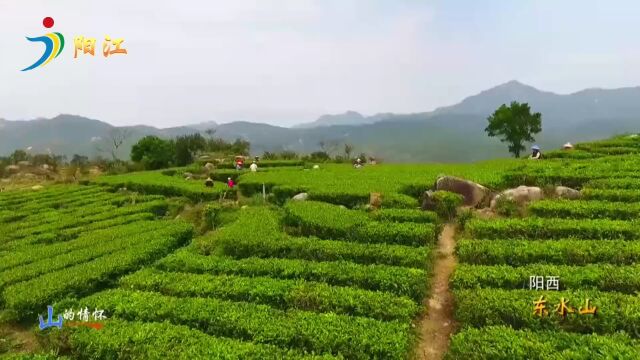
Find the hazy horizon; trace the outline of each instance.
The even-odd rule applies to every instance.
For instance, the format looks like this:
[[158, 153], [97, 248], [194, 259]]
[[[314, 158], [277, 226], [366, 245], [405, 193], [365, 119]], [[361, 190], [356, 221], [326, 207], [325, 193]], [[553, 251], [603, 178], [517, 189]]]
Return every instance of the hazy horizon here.
[[[253, 121], [287, 127], [316, 120], [320, 115], [342, 113], [351, 109], [367, 116], [382, 112], [409, 113], [430, 111], [438, 107], [455, 104], [466, 97], [514, 79], [544, 91], [566, 94], [589, 88], [620, 88], [640, 85], [640, 51], [632, 45], [638, 34], [635, 16], [640, 4], [629, 1], [608, 2], [600, 1], [524, 1], [515, 3], [500, 1], [369, 1], [361, 0], [221, 1], [143, 2], [19, 1], [0, 1], [0, 26], [3, 55], [0, 59], [0, 118], [14, 120], [53, 117], [61, 113], [80, 115], [119, 126], [144, 124], [163, 128], [205, 122]], [[49, 32], [61, 32], [67, 41], [60, 56], [44, 67], [21, 73], [42, 54], [42, 44], [29, 43], [24, 36], [37, 37]], [[77, 34], [97, 38], [96, 55], [73, 58], [73, 39]], [[128, 55], [101, 56], [103, 35], [124, 38]], [[42, 19], [49, 15], [56, 21], [52, 29], [43, 28]]]

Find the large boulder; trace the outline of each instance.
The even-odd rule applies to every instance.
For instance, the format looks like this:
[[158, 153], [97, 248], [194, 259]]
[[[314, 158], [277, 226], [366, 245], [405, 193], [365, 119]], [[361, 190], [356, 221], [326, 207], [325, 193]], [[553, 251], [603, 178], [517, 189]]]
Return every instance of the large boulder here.
[[556, 197], [563, 199], [576, 200], [581, 198], [581, 194], [580, 191], [570, 188], [562, 186], [559, 186], [555, 188], [555, 193]]
[[206, 170], [207, 171], [213, 171], [215, 169], [215, 165], [212, 163], [211, 162], [207, 162], [204, 166], [204, 167]]
[[422, 198], [422, 202], [421, 209], [425, 211], [433, 211], [436, 209], [437, 201], [435, 200], [433, 196], [434, 192], [430, 190], [424, 193]]
[[28, 161], [19, 161], [17, 164], [18, 166], [23, 167], [27, 167], [31, 166], [31, 163]]
[[10, 165], [6, 167], [5, 170], [10, 173], [16, 173], [20, 171], [20, 167], [16, 165]]
[[294, 196], [293, 196], [292, 200], [297, 201], [304, 201], [308, 200], [308, 193], [300, 193]]
[[436, 190], [441, 191], [448, 191], [462, 195], [464, 199], [463, 205], [468, 206], [477, 207], [486, 201], [490, 195], [490, 190], [481, 185], [471, 181], [451, 176], [444, 176], [437, 179], [436, 184]]
[[43, 189], [45, 187], [41, 185], [34, 185], [36, 186], [32, 186], [31, 189], [36, 191], [39, 190]]
[[183, 175], [186, 181], [187, 180], [192, 180], [194, 176], [193, 175], [193, 174], [189, 172], [185, 172]]
[[537, 187], [519, 186], [518, 188], [506, 190], [496, 196], [491, 202], [491, 207], [492, 209], [496, 207], [498, 201], [503, 198], [509, 200], [513, 201], [519, 205], [524, 205], [528, 203], [543, 199], [544, 198], [544, 194], [541, 188]]

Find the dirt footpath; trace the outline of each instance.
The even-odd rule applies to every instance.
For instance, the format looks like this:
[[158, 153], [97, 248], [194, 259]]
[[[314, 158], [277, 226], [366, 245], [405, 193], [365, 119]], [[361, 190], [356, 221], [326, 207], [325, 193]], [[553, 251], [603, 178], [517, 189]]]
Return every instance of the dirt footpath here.
[[440, 235], [438, 243], [431, 285], [431, 295], [429, 299], [425, 299], [425, 305], [427, 309], [427, 315], [419, 322], [419, 330], [420, 340], [417, 350], [416, 358], [424, 360], [438, 360], [443, 358], [448, 349], [450, 337], [455, 329], [453, 318], [453, 296], [449, 288], [449, 279], [456, 266], [455, 251], [455, 225], [447, 224]]

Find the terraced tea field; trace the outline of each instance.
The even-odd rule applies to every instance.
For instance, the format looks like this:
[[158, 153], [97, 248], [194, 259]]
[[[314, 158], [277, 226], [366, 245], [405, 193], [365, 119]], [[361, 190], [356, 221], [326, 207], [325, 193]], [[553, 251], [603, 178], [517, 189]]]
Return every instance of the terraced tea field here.
[[[208, 190], [199, 179], [185, 180], [192, 167], [100, 177], [89, 185], [52, 185], [40, 190], [0, 192], [0, 333], [7, 336], [6, 356], [17, 358], [126, 359], [409, 359], [640, 359], [640, 267], [639, 176], [638, 139], [619, 138], [581, 145], [574, 153], [558, 153], [543, 161], [502, 160], [470, 165], [378, 165], [355, 169], [348, 165], [322, 164], [319, 170], [298, 162], [276, 162], [256, 173], [220, 168], [213, 173], [217, 181], [232, 176], [239, 182], [239, 191], [218, 183]], [[464, 177], [498, 191], [517, 185], [570, 186], [583, 191], [581, 200], [565, 200], [552, 197], [526, 205], [521, 214], [510, 217], [461, 211], [457, 219], [446, 220], [433, 212], [419, 210], [419, 197], [442, 174]], [[438, 236], [446, 228], [455, 232], [455, 271], [447, 283], [432, 285], [433, 279], [442, 278], [443, 245]], [[191, 207], [203, 206], [204, 227], [191, 224], [170, 210], [176, 196], [189, 199]], [[38, 314], [46, 320], [48, 304], [65, 319], [61, 328], [38, 329]], [[371, 192], [382, 193], [381, 210], [365, 210]], [[66, 309], [90, 309], [92, 328]], [[302, 190], [310, 196], [307, 201], [285, 201]], [[438, 297], [449, 294], [454, 301], [443, 309]], [[438, 334], [444, 341], [435, 347], [427, 330]], [[436, 311], [446, 318], [425, 327]], [[32, 346], [20, 346], [19, 339], [31, 338]], [[103, 310], [104, 319], [97, 319], [96, 310]], [[265, 187], [267, 202], [259, 195]]]
[[[527, 183], [539, 185], [554, 183], [582, 187], [582, 200], [545, 200], [529, 204], [529, 217], [520, 219], [471, 220], [458, 244], [457, 253], [460, 262], [450, 282], [456, 299], [455, 317], [462, 330], [452, 338], [449, 358], [512, 359], [607, 359], [640, 359], [640, 314], [638, 250], [640, 246], [640, 223], [636, 207], [640, 192], [637, 171], [640, 160], [635, 156], [602, 157], [602, 147], [594, 143], [577, 147], [584, 150], [595, 147], [594, 161], [555, 161], [530, 163], [505, 177], [507, 182], [516, 177]], [[610, 153], [635, 153], [640, 143], [633, 141], [604, 141]], [[627, 146], [615, 152], [614, 143]]]

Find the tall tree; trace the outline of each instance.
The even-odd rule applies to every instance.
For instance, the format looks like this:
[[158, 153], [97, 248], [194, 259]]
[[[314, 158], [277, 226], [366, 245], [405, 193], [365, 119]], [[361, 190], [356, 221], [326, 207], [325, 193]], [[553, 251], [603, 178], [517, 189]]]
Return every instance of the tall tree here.
[[14, 164], [16, 164], [21, 161], [29, 161], [31, 157], [25, 150], [17, 149], [19, 150], [15, 150], [9, 157], [9, 160]]
[[541, 113], [531, 113], [531, 109], [527, 103], [520, 103], [513, 101], [508, 107], [504, 104], [499, 107], [488, 119], [489, 124], [485, 129], [489, 137], [500, 137], [501, 142], [505, 142], [509, 144], [508, 149], [516, 158], [520, 157], [520, 153], [525, 149], [524, 142], [535, 142], [534, 134], [540, 133], [542, 129], [541, 122]]
[[100, 143], [96, 147], [98, 153], [109, 153], [111, 156], [113, 161], [119, 161], [118, 155], [118, 151], [122, 146], [132, 135], [131, 129], [125, 128], [113, 128], [109, 133], [107, 137]]
[[132, 148], [131, 153], [131, 158], [133, 161], [142, 163], [146, 169], [158, 169], [169, 166], [175, 154], [175, 145], [172, 141], [159, 138], [155, 136], [146, 136], [138, 141]]
[[175, 144], [176, 155], [175, 153], [176, 164], [179, 166], [184, 166], [193, 162], [194, 157], [197, 152], [204, 150], [206, 145], [206, 141], [204, 137], [198, 133], [194, 134], [176, 137]]

